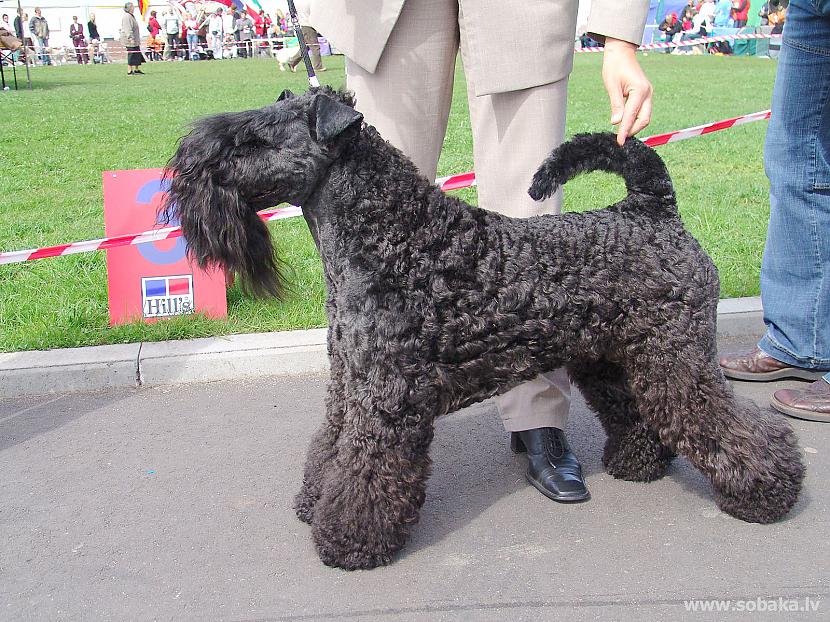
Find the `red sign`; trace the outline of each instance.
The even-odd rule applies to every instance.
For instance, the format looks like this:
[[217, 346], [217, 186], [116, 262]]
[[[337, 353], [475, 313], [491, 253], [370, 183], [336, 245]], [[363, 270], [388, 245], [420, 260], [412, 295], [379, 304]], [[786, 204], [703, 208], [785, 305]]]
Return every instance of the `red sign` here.
[[[107, 254], [110, 324], [115, 325], [140, 320], [152, 322], [161, 318], [193, 313], [201, 313], [214, 318], [227, 317], [227, 307], [225, 274], [220, 270], [204, 271], [191, 264], [186, 255], [186, 244], [183, 236], [178, 238], [108, 249]], [[162, 177], [162, 169], [142, 169], [144, 170], [105, 171], [103, 175], [105, 231], [107, 237], [141, 232], [177, 224], [160, 222], [157, 213], [165, 194], [165, 183]]]

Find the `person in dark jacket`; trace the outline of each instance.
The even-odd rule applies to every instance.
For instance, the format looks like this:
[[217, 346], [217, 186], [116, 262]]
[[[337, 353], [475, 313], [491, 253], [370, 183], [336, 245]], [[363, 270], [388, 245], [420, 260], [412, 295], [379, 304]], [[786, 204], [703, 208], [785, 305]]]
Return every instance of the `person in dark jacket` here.
[[[666, 42], [670, 42], [673, 40], [674, 36], [680, 33], [682, 29], [680, 20], [678, 18], [677, 13], [672, 12], [667, 14], [663, 22], [659, 25], [658, 29], [664, 34], [663, 41]], [[665, 53], [670, 53], [671, 49], [666, 47]]]
[[37, 48], [38, 54], [43, 65], [50, 65], [52, 64], [48, 49], [49, 29], [48, 22], [42, 15], [40, 7], [35, 7], [35, 14], [30, 21], [30, 29], [34, 38]]
[[70, 26], [69, 33], [73, 43], [76, 53], [77, 64], [89, 64], [89, 57], [87, 49], [87, 43], [84, 34], [83, 25], [78, 22], [78, 16], [73, 16], [73, 21]]

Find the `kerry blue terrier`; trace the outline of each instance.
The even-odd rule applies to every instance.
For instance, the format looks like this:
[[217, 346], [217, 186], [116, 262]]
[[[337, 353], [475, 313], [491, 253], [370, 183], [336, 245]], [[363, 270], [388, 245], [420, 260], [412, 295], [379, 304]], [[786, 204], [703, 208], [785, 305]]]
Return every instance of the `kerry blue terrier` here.
[[675, 453], [685, 457], [710, 479], [719, 508], [740, 519], [767, 524], [785, 515], [797, 500], [805, 472], [794, 433], [783, 419], [736, 398], [717, 365], [715, 331], [719, 284], [715, 265], [681, 223], [669, 174], [657, 154], [633, 138], [620, 148], [611, 134], [578, 135], [555, 150], [534, 176], [529, 194], [539, 200], [582, 171], [603, 170], [622, 175], [629, 194], [613, 206], [590, 212], [517, 219], [475, 208], [444, 194], [361, 118], [349, 96], [326, 89], [297, 96], [285, 92], [275, 104], [256, 110], [216, 115], [199, 121], [168, 164], [171, 187], [167, 210], [180, 220], [192, 257], [201, 265], [218, 265], [240, 274], [254, 292], [279, 295], [284, 283], [267, 228], [255, 211], [284, 202], [300, 205], [323, 262], [328, 294], [328, 349], [332, 368], [324, 426], [313, 436], [296, 505], [298, 517], [309, 523], [320, 558], [327, 564], [353, 570], [386, 564], [405, 543], [424, 501], [435, 418], [495, 395], [563, 364], [608, 433], [602, 461], [614, 477], [645, 482], [662, 476]]

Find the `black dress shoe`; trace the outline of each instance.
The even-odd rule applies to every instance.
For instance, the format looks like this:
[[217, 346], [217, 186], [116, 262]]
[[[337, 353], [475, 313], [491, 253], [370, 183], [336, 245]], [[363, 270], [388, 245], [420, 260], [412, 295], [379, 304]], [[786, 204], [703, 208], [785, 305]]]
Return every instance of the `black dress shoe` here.
[[564, 431], [557, 428], [539, 428], [511, 433], [511, 447], [515, 453], [527, 452], [528, 460], [527, 480], [544, 495], [553, 500], [560, 502], [575, 502], [589, 500], [590, 494], [586, 487], [578, 460], [569, 447]]

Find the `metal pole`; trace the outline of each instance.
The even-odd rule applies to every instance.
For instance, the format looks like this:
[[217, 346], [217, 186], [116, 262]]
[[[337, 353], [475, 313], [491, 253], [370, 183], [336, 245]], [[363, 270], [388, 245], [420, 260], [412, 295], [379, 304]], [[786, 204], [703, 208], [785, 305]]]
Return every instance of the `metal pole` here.
[[[26, 45], [25, 35], [23, 39], [24, 59], [24, 64], [26, 69], [27, 85], [30, 90], [32, 88], [30, 75], [29, 58], [29, 50]], [[20, 20], [21, 24], [21, 34], [25, 34], [22, 21], [23, 19], [23, 14], [20, 0], [17, 1], [18, 11], [18, 16]]]

